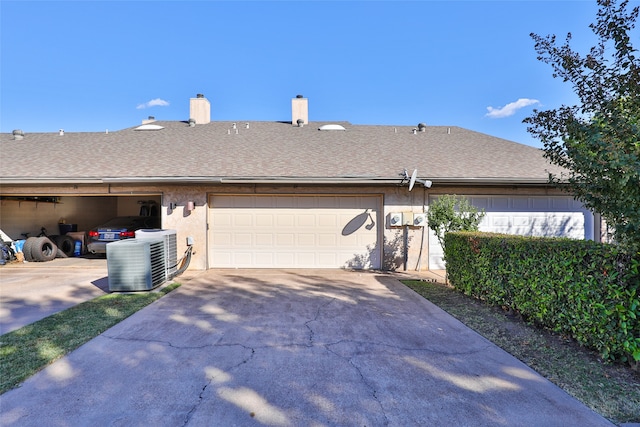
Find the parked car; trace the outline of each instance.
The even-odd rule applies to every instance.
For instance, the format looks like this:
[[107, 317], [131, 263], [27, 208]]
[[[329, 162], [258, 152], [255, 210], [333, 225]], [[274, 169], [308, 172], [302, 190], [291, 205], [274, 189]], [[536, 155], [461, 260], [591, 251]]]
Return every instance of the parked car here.
[[116, 217], [97, 227], [89, 231], [89, 242], [86, 249], [91, 253], [98, 254], [106, 254], [106, 245], [111, 242], [135, 237], [135, 230], [160, 228], [160, 217], [154, 216], [126, 216], [124, 217]]

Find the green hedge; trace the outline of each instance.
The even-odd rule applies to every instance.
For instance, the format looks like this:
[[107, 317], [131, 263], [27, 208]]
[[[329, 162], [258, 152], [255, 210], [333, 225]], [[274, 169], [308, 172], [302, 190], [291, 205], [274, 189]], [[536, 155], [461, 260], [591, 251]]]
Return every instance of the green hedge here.
[[630, 256], [616, 246], [587, 241], [556, 238], [537, 238], [474, 232], [456, 232], [445, 235], [445, 256], [448, 278], [451, 284], [465, 294], [520, 313], [526, 320], [574, 338], [582, 344], [598, 351], [605, 360], [640, 362], [640, 253]]

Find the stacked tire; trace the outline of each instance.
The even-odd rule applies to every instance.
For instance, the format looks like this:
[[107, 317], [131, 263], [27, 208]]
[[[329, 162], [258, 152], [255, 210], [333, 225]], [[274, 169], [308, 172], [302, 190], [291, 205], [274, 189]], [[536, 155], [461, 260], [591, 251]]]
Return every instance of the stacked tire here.
[[73, 255], [75, 244], [74, 240], [70, 236], [62, 235], [57, 236], [41, 237], [29, 237], [25, 242], [22, 250], [24, 255], [25, 261], [32, 262], [41, 262], [50, 261], [57, 257], [63, 257], [65, 258]]
[[31, 262], [38, 262], [51, 261], [56, 257], [58, 248], [48, 237], [30, 237], [25, 242], [23, 248], [23, 253], [26, 261]]
[[70, 257], [74, 255], [75, 245], [75, 240], [71, 236], [65, 235], [56, 235], [54, 236], [49, 236], [49, 239], [53, 241], [56, 245], [58, 249], [57, 257], [61, 257], [63, 258]]

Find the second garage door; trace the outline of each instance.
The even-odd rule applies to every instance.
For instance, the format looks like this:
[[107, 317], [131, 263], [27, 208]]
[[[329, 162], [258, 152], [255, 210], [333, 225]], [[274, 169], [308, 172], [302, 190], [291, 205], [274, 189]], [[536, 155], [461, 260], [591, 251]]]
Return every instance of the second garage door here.
[[342, 268], [346, 267], [362, 269], [381, 268], [381, 249], [379, 244], [381, 196], [277, 196], [211, 195], [210, 199], [209, 234], [209, 248], [208, 259], [210, 268]]
[[[583, 205], [569, 196], [514, 196], [510, 197], [490, 196], [468, 196], [467, 199], [477, 208], [484, 209], [486, 214], [479, 226], [479, 231], [529, 236], [564, 237], [579, 239], [593, 239], [593, 214], [586, 209]], [[429, 269], [445, 269], [445, 264], [443, 260], [443, 250], [433, 232], [429, 229]]]

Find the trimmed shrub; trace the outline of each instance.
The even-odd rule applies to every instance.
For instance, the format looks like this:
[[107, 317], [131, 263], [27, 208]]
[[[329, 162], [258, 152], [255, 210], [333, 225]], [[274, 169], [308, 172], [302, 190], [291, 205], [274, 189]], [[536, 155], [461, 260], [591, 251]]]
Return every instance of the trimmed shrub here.
[[473, 232], [446, 233], [445, 255], [448, 277], [452, 285], [464, 293], [473, 297], [518, 313], [528, 321], [575, 339], [583, 345], [597, 350], [606, 361], [640, 362], [640, 253], [631, 256], [620, 247], [588, 241], [557, 238], [540, 238]]

